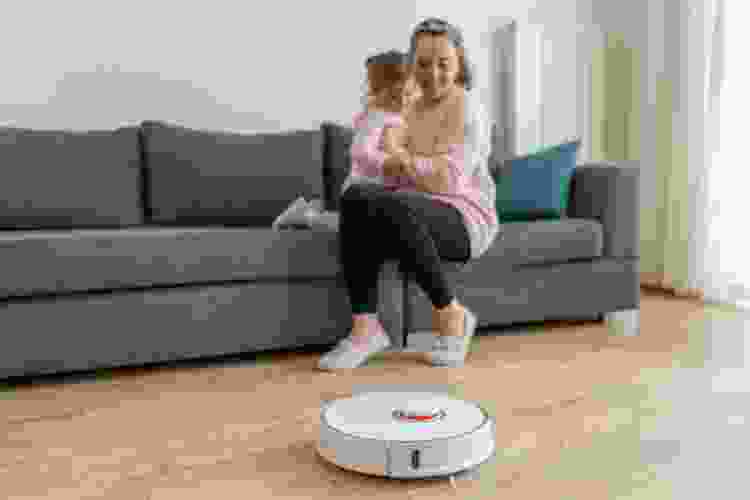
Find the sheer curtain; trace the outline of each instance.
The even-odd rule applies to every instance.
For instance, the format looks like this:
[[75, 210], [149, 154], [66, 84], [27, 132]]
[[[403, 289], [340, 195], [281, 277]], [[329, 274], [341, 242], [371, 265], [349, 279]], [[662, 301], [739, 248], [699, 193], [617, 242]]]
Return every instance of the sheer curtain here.
[[746, 57], [750, 41], [750, 35], [745, 22], [750, 11], [747, 2], [711, 0], [707, 10], [710, 29], [710, 70], [705, 80], [705, 147], [704, 158], [707, 166], [704, 244], [700, 263], [703, 271], [699, 284], [703, 290], [705, 299], [710, 302], [726, 302], [746, 309], [750, 304], [750, 169], [744, 149], [747, 142], [748, 99], [746, 94], [750, 88], [750, 74]]
[[[646, 214], [654, 229], [647, 239], [651, 270], [642, 283], [673, 291], [677, 295], [702, 296], [706, 302], [728, 303], [744, 308], [750, 305], [750, 169], [743, 153], [748, 118], [747, 91], [750, 87], [745, 55], [750, 45], [750, 31], [742, 22], [750, 12], [747, 2], [718, 0], [690, 0], [692, 1], [650, 2], [647, 8], [655, 19], [663, 18], [664, 65], [658, 78], [657, 104], [659, 111], [653, 117], [657, 119], [656, 138], [641, 153], [642, 164], [656, 168], [658, 207]], [[659, 23], [653, 23], [654, 40], [658, 38]]]

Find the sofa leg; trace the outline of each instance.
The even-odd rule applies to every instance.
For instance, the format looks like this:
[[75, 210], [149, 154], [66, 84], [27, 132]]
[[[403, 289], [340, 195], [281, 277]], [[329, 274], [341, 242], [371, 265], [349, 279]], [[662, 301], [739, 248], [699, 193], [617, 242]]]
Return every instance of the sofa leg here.
[[605, 313], [605, 319], [610, 335], [621, 336], [638, 336], [640, 333], [640, 309], [629, 309], [627, 310], [616, 311]]

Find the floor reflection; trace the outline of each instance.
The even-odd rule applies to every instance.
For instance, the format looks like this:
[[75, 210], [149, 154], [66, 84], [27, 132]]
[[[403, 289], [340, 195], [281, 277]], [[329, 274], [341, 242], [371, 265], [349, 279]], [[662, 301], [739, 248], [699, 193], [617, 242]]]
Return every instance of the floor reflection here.
[[669, 405], [668, 414], [655, 419], [655, 427], [651, 432], [642, 434], [641, 455], [643, 463], [652, 465], [658, 479], [667, 480], [671, 485], [673, 498], [703, 498], [720, 493], [721, 498], [748, 498], [747, 473], [748, 469], [746, 451], [750, 445], [750, 345], [748, 338], [750, 327], [750, 314], [717, 312], [708, 309], [704, 318], [694, 320], [689, 326], [691, 339], [688, 356], [678, 361], [671, 373], [671, 381], [655, 386], [655, 397]]

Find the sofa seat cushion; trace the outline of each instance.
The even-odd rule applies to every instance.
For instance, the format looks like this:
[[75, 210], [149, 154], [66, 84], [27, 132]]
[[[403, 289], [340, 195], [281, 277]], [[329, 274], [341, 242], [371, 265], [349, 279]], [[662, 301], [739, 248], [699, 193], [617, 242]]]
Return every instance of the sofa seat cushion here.
[[600, 223], [592, 219], [574, 219], [569, 219], [508, 223], [502, 225], [500, 234], [492, 247], [485, 255], [487, 259], [508, 266], [515, 266], [564, 263], [573, 260], [591, 259], [601, 257], [603, 244], [603, 231]]
[[157, 286], [216, 283], [232, 280], [280, 280], [322, 278], [329, 279], [338, 277], [339, 270], [336, 234], [316, 231], [276, 231], [264, 228], [176, 228], [143, 227], [115, 230], [37, 231], [0, 232], [0, 297], [22, 296]]
[[603, 229], [599, 222], [593, 219], [567, 218], [566, 219], [508, 223], [502, 224], [499, 236], [485, 254], [466, 263], [454, 261], [443, 261], [443, 268], [451, 277], [459, 282], [467, 282], [473, 285], [491, 287], [493, 282], [499, 275], [515, 268], [538, 265], [552, 265], [574, 261], [595, 259], [602, 257], [603, 240]]
[[72, 130], [38, 130], [0, 126], [0, 230], [20, 230], [109, 227], [115, 228], [140, 224], [143, 220], [141, 201], [141, 181], [138, 128], [130, 126], [111, 130], [76, 131]]

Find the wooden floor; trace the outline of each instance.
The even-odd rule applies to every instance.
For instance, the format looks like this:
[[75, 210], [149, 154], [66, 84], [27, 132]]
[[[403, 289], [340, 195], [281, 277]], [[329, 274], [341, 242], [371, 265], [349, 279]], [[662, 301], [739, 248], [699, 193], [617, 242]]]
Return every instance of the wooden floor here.
[[[235, 362], [176, 365], [158, 368], [118, 370], [93, 378], [57, 380], [3, 388], [0, 392], [0, 498], [227, 499], [242, 498], [319, 499], [369, 495], [379, 499], [491, 498], [538, 499], [610, 499], [619, 494], [631, 499], [636, 488], [666, 488], [637, 457], [638, 434], [664, 409], [649, 402], [648, 389], [660, 383], [681, 362], [695, 355], [689, 328], [704, 318], [708, 311], [699, 301], [643, 292], [640, 337], [612, 337], [603, 323], [548, 324], [519, 335], [488, 333], [476, 338], [466, 367], [460, 369], [427, 367], [415, 355], [387, 354], [358, 370], [333, 374], [316, 371], [317, 353], [278, 353]], [[443, 384], [451, 394], [481, 402], [497, 420], [498, 455], [481, 467], [477, 477], [454, 480], [389, 480], [350, 473], [323, 462], [314, 451], [321, 399], [346, 396], [366, 384]]]

